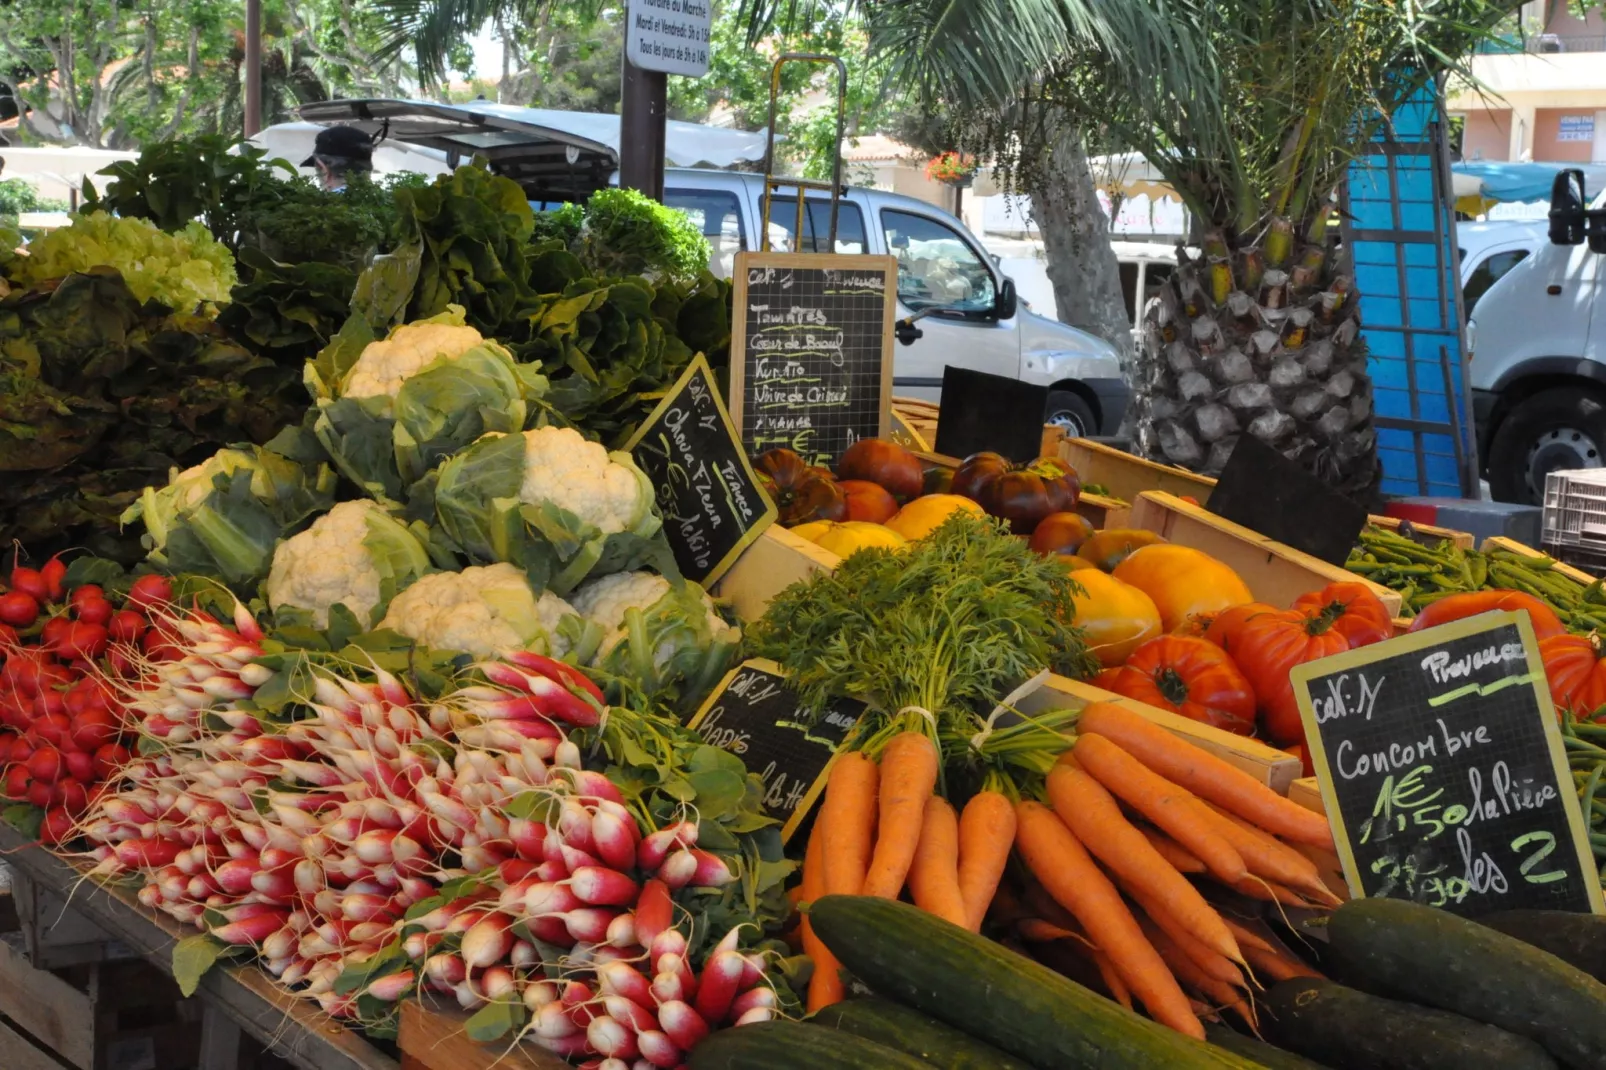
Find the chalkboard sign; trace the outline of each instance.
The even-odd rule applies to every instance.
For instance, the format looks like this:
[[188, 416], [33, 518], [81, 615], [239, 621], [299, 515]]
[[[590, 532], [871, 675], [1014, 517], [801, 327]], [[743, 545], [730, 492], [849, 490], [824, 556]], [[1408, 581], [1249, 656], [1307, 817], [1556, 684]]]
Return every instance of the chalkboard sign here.
[[742, 253], [735, 260], [729, 407], [744, 446], [753, 456], [775, 447], [792, 448], [809, 463], [828, 466], [856, 440], [889, 435], [897, 261], [889, 256], [816, 254]]
[[1210, 512], [1334, 565], [1343, 566], [1368, 518], [1366, 509], [1350, 497], [1329, 488], [1324, 481], [1250, 434], [1241, 435], [1206, 503]]
[[706, 586], [719, 578], [742, 552], [778, 515], [775, 506], [762, 491], [721, 399], [715, 378], [703, 355], [698, 355], [668, 394], [651, 413], [626, 448], [654, 486], [665, 532], [682, 575]]
[[783, 822], [782, 837], [788, 840], [823, 791], [826, 770], [840, 747], [851, 734], [866, 706], [855, 700], [840, 697], [816, 718], [800, 705], [796, 693], [785, 687], [785, 676], [777, 664], [766, 659], [750, 659], [733, 668], [688, 724], [708, 743], [740, 756], [750, 772], [758, 773], [766, 786], [764, 805], [770, 815]]
[[1038, 459], [1043, 436], [1042, 414], [1047, 404], [1048, 388], [1008, 377], [945, 365], [934, 452], [961, 459], [982, 451], [996, 452], [1008, 459], [1022, 464]]
[[1496, 910], [1527, 908], [1603, 913], [1601, 891], [1528, 614], [1494, 611], [1298, 666], [1291, 674], [1324, 801], [1352, 896], [1404, 898], [1473, 918]]

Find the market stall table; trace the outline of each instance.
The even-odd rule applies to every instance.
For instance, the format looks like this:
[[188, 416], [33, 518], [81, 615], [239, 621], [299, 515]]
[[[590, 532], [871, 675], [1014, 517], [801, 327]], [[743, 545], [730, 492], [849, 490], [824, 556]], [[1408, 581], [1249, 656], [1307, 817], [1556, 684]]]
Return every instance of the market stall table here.
[[[362, 1038], [358, 1033], [330, 1020], [315, 1004], [286, 995], [255, 965], [212, 968], [201, 980], [197, 994], [206, 1006], [202, 1027], [201, 1070], [233, 1070], [237, 1059], [239, 1030], [244, 1030], [279, 1056], [306, 1070], [399, 1070], [398, 1063]], [[82, 878], [83, 870], [64, 861], [4, 823], [0, 823], [0, 849], [7, 864], [43, 886], [70, 896], [71, 907], [165, 972], [171, 972], [170, 958], [173, 944], [196, 931], [146, 911], [124, 890], [105, 887]]]
[[497, 1070], [566, 1070], [570, 1064], [534, 1044], [522, 1043], [510, 1049], [505, 1041], [483, 1046], [467, 1036], [463, 1029], [470, 1015], [454, 1006], [446, 1009], [425, 997], [425, 1002], [411, 1001], [403, 1006], [398, 1043], [402, 1051], [401, 1070], [462, 1070], [495, 1064]]

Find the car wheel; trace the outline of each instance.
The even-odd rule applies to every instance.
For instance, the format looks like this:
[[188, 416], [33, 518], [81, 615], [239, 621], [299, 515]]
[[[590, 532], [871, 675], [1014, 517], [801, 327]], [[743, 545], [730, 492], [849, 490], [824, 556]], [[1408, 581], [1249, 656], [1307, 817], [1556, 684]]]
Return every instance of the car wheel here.
[[1488, 463], [1490, 490], [1496, 500], [1521, 504], [1543, 505], [1546, 475], [1553, 471], [1600, 467], [1606, 462], [1606, 396], [1582, 386], [1544, 390], [1518, 403], [1499, 425], [1491, 442]]
[[1085, 437], [1099, 433], [1098, 421], [1090, 405], [1079, 395], [1072, 391], [1050, 391], [1045, 411], [1044, 424], [1063, 428], [1068, 437]]

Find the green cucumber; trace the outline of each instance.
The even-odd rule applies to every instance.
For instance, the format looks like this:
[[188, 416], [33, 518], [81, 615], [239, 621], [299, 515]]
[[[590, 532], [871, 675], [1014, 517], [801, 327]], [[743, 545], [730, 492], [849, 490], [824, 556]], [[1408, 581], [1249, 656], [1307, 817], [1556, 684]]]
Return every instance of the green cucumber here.
[[808, 1019], [814, 1023], [837, 1029], [918, 1057], [935, 1066], [951, 1070], [1033, 1070], [1029, 1065], [1008, 1056], [998, 1049], [915, 1010], [878, 998], [849, 999], [821, 1010]]
[[1606, 982], [1606, 917], [1565, 911], [1533, 910], [1511, 910], [1478, 917], [1478, 922], [1556, 956], [1600, 981]]
[[1205, 1026], [1208, 1042], [1252, 1060], [1270, 1070], [1328, 1070], [1320, 1064], [1286, 1050], [1245, 1035], [1223, 1024], [1206, 1022]]
[[1259, 1025], [1271, 1043], [1324, 1063], [1333, 1070], [1556, 1070], [1557, 1062], [1533, 1041], [1453, 1013], [1385, 999], [1321, 979], [1295, 978], [1275, 984], [1260, 999]]
[[1251, 1068], [1256, 1063], [1192, 1039], [1143, 1018], [988, 939], [902, 903], [873, 897], [828, 895], [813, 904], [808, 915], [814, 932], [852, 974], [880, 995], [931, 1016], [1043, 1070], [1095, 1067], [1105, 1070], [1189, 1070], [1193, 1068]]
[[799, 1022], [777, 1020], [713, 1032], [691, 1051], [686, 1065], [692, 1070], [887, 1070], [932, 1070], [931, 1064], [900, 1051], [837, 1030]]
[[1528, 1037], [1549, 1051], [1561, 1065], [1582, 1070], [1606, 1068], [1606, 985], [1555, 956], [1478, 923], [1445, 912], [1403, 900], [1370, 898], [1349, 901], [1334, 912], [1329, 922], [1329, 957], [1335, 973], [1342, 979], [1368, 991], [1449, 1011]]

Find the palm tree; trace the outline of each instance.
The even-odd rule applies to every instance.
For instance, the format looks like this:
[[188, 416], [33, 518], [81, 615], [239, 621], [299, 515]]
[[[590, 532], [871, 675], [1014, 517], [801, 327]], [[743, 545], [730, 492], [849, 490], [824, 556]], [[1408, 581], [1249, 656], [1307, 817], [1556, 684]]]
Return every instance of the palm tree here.
[[[1334, 487], [1361, 498], [1375, 494], [1378, 472], [1371, 393], [1352, 277], [1336, 242], [1334, 193], [1357, 150], [1376, 139], [1395, 105], [1435, 77], [1464, 71], [1465, 56], [1517, 5], [1511, 0], [935, 0], [866, 0], [873, 49], [892, 57], [900, 82], [954, 112], [985, 116], [970, 132], [973, 140], [1011, 166], [1028, 165], [1066, 125], [1097, 131], [1107, 142], [1143, 153], [1179, 195], [1196, 221], [1199, 255], [1183, 261], [1144, 315], [1144, 343], [1134, 371], [1136, 438], [1140, 451], [1154, 459], [1217, 474], [1242, 433], [1251, 434], [1299, 461]], [[755, 33], [779, 19], [806, 17], [808, 0], [748, 0]]]

